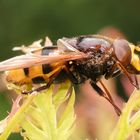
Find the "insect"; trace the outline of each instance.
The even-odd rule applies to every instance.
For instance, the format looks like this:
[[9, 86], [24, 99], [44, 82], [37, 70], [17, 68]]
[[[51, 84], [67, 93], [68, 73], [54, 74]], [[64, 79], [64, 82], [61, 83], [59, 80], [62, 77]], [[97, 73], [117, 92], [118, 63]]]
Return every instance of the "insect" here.
[[[31, 93], [34, 91], [40, 91], [50, 87], [50, 85], [56, 81], [60, 82], [68, 78], [73, 84], [79, 84], [83, 83], [87, 80], [89, 80], [91, 85], [99, 95], [103, 97], [111, 103], [119, 116], [121, 111], [115, 104], [109, 92], [101, 81], [101, 77], [103, 76], [107, 79], [112, 78], [119, 75], [123, 73], [127, 76], [129, 80], [135, 87], [139, 88], [137, 80], [133, 81], [130, 74], [140, 74], [140, 47], [134, 45], [126, 40], [122, 39], [114, 39], [99, 35], [84, 35], [76, 37], [70, 38], [66, 38], [58, 39], [56, 45], [53, 45], [50, 40], [47, 39], [45, 46], [41, 47], [40, 43], [32, 45], [35, 47], [28, 47], [15, 48], [15, 50], [21, 50], [27, 54], [22, 55], [11, 58], [0, 63], [0, 71], [5, 71], [5, 77], [7, 81], [18, 85], [22, 85], [30, 83], [40, 84], [41, 83], [46, 83], [46, 84], [26, 93]], [[102, 86], [101, 89], [97, 84], [98, 81]]]

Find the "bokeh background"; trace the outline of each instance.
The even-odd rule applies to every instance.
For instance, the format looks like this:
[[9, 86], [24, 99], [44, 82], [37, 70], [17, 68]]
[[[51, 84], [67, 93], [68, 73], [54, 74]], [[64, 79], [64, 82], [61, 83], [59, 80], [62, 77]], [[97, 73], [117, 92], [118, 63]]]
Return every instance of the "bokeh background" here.
[[[53, 42], [56, 42], [58, 38], [64, 37], [70, 37], [79, 35], [84, 34], [94, 34], [104, 28], [109, 26], [114, 27], [120, 30], [127, 38], [130, 42], [137, 43], [140, 41], [140, 1], [138, 0], [106, 0], [107, 1], [99, 0], [35, 0], [21, 0], [23, 1], [15, 0], [0, 0], [0, 61], [4, 60], [11, 57], [20, 54], [17, 52], [11, 52], [12, 47], [17, 46], [24, 44], [29, 44], [36, 40], [49, 36]], [[7, 111], [10, 110], [11, 103], [11, 99], [7, 99], [7, 93], [6, 95], [2, 89], [0, 96], [0, 119], [3, 119], [7, 115]], [[13, 140], [20, 139], [20, 135], [12, 135], [8, 140]], [[91, 137], [93, 136], [91, 129], [95, 132], [95, 129], [92, 127], [88, 132]], [[91, 120], [92, 125], [87, 124], [91, 127], [95, 125]], [[95, 97], [93, 102], [92, 100], [91, 103], [95, 102], [96, 98]], [[91, 110], [95, 110], [91, 106], [90, 104]], [[80, 113], [80, 110], [76, 111]], [[90, 113], [93, 115], [96, 113]], [[86, 100], [89, 103], [88, 99]], [[87, 107], [84, 108], [87, 110]]]

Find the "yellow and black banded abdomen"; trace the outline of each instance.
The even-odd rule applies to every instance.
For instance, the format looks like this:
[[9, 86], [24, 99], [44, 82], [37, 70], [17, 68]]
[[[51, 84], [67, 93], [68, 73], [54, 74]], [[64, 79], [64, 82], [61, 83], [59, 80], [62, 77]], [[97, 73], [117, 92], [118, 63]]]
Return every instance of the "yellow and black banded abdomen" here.
[[34, 84], [43, 83], [47, 83], [50, 79], [57, 71], [61, 71], [61, 70], [64, 65], [65, 64], [59, 63], [56, 63], [52, 64], [47, 64], [36, 66], [35, 66], [28, 68], [19, 69], [8, 71], [6, 71], [6, 79], [7, 81], [18, 85], [34, 83]]
[[[18, 85], [34, 83], [41, 83], [48, 82], [51, 76], [53, 76], [56, 72], [61, 70], [61, 68], [66, 64], [59, 62], [57, 63], [49, 64], [45, 64], [31, 67], [27, 68], [11, 70], [10, 71], [6, 71], [6, 79], [7, 81]], [[32, 53], [34, 53], [40, 55], [49, 55], [49, 53], [54, 53], [52, 52], [56, 50], [56, 47], [46, 47], [41, 50], [39, 50]]]

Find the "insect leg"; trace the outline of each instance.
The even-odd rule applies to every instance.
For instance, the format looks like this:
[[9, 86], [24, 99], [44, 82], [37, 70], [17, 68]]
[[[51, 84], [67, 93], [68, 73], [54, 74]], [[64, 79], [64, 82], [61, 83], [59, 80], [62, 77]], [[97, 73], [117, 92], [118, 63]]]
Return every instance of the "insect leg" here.
[[[117, 66], [117, 64], [114, 64], [113, 67], [109, 71], [110, 71], [105, 74], [105, 77], [106, 79], [109, 79], [110, 77], [115, 77], [116, 76], [118, 76], [121, 73], [121, 70], [120, 69], [116, 69]], [[116, 70], [115, 70], [116, 69]]]
[[73, 74], [64, 64], [63, 70], [64, 69], [67, 74], [68, 77], [70, 81], [74, 84], [80, 84], [82, 81], [81, 77], [79, 75], [75, 76]]
[[139, 89], [140, 89], [138, 80], [136, 75], [134, 75], [136, 85], [138, 88]]
[[117, 64], [120, 68], [126, 75], [132, 85], [134, 85], [138, 90], [139, 88], [139, 86], [137, 81], [135, 77], [136, 84], [135, 82], [134, 84], [134, 82], [129, 74], [123, 65], [119, 62], [117, 62]]
[[45, 85], [30, 91], [25, 92], [27, 91], [22, 91], [22, 94], [32, 94], [34, 92], [39, 92], [43, 90], [48, 89], [52, 83], [52, 81], [50, 81]]
[[110, 101], [114, 102], [111, 96], [111, 95], [101, 80], [99, 80], [99, 81], [106, 93], [106, 94], [110, 100]]
[[48, 78], [50, 79], [49, 82], [45, 85], [30, 91], [25, 92], [27, 91], [24, 92], [23, 90], [22, 94], [32, 94], [34, 92], [39, 92], [43, 90], [48, 89], [54, 81], [55, 79], [61, 71], [63, 68], [64, 67], [60, 67], [51, 77]]
[[[96, 92], [101, 96], [105, 98], [107, 101], [111, 103], [115, 110], [118, 116], [122, 115], [121, 114], [121, 110], [120, 110], [118, 106], [117, 108], [117, 104], [116, 106], [110, 94], [106, 88], [105, 89], [104, 88], [105, 92], [93, 81], [89, 82], [91, 83], [91, 85]], [[103, 88], [106, 87], [101, 84], [103, 87]], [[100, 83], [102, 83], [101, 81]], [[105, 93], [106, 92], [108, 93]]]

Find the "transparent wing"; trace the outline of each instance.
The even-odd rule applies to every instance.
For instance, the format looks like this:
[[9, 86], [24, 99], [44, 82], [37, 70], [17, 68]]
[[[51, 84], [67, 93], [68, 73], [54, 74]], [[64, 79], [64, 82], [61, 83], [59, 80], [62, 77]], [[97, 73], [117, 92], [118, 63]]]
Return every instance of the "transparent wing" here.
[[0, 71], [10, 70], [22, 68], [29, 67], [37, 65], [46, 64], [50, 64], [56, 62], [62, 62], [78, 59], [84, 58], [87, 56], [83, 53], [79, 52], [80, 53], [76, 52], [69, 52], [67, 53], [59, 54], [59, 53], [51, 55], [43, 55], [29, 54], [17, 56], [4, 61], [0, 62]]

